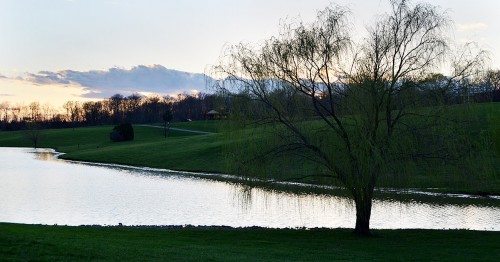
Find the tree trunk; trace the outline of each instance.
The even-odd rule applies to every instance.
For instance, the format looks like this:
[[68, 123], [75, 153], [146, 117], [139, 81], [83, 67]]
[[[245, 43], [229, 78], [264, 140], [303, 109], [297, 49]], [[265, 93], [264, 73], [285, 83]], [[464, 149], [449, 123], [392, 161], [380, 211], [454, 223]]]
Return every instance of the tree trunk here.
[[356, 213], [356, 225], [353, 233], [358, 236], [371, 236], [370, 227], [370, 222], [372, 202], [372, 194], [363, 194], [360, 196], [355, 197]]
[[165, 120], [164, 125], [164, 137], [166, 140], [167, 136], [167, 123]]

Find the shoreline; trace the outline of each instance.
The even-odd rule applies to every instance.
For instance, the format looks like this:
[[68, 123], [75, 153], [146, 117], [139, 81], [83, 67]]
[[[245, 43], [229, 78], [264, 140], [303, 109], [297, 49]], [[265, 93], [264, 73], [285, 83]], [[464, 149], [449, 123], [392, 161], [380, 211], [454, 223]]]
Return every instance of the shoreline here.
[[[105, 225], [93, 224], [83, 225], [41, 224], [18, 223], [14, 222], [0, 222], [0, 226], [5, 225], [33, 226], [50, 227], [64, 227], [77, 229], [78, 228], [92, 228], [115, 229], [142, 229], [165, 230], [212, 230], [217, 231], [221, 230], [230, 231], [249, 231], [253, 230], [272, 231], [290, 231], [288, 230], [297, 231], [352, 231], [354, 228], [335, 227], [337, 228], [319, 227], [288, 227], [280, 228], [276, 227], [246, 226], [238, 227], [219, 225], [194, 225], [190, 224], [180, 225], [124, 225], [120, 223], [116, 225]], [[372, 228], [371, 231], [430, 231], [445, 232], [456, 231], [479, 232], [493, 232], [500, 233], [500, 230], [484, 230], [461, 228], [445, 228], [441, 229], [423, 228]]]
[[[71, 163], [81, 164], [95, 166], [112, 167], [153, 172], [166, 173], [172, 173], [177, 175], [203, 178], [207, 178], [219, 181], [230, 182], [243, 183], [250, 186], [257, 185], [257, 186], [276, 185], [298, 187], [305, 189], [345, 190], [340, 187], [324, 185], [274, 180], [264, 180], [256, 178], [244, 177], [235, 175], [211, 172], [197, 171], [188, 171], [163, 168], [159, 168], [143, 166], [138, 166], [127, 164], [118, 164], [110, 162], [94, 162], [72, 159], [67, 159], [60, 157], [68, 153], [58, 151], [53, 148], [37, 148], [33, 150], [46, 150], [51, 151], [54, 155], [54, 159]], [[496, 194], [488, 192], [468, 192], [452, 191], [450, 192], [436, 188], [423, 189], [417, 188], [394, 188], [378, 187], [374, 190], [381, 193], [415, 195], [439, 197], [477, 199], [491, 199], [500, 200], [500, 194]], [[20, 148], [28, 148], [26, 147], [17, 147]]]
[[[26, 150], [33, 150], [33, 154], [40, 150], [40, 153], [49, 153], [53, 154], [53, 160], [61, 161], [69, 163], [80, 164], [92, 166], [119, 168], [130, 170], [137, 170], [149, 172], [175, 174], [175, 175], [200, 178], [205, 178], [217, 181], [225, 182], [238, 183], [252, 187], [259, 187], [272, 190], [279, 190], [287, 192], [325, 192], [346, 193], [344, 188], [334, 186], [275, 180], [264, 180], [256, 178], [212, 172], [196, 171], [188, 171], [165, 168], [160, 168], [128, 164], [121, 164], [110, 162], [96, 162], [60, 157], [69, 153], [57, 151], [55, 148], [45, 147], [36, 148], [28, 147], [0, 147], [1, 148], [16, 148]], [[488, 192], [476, 192], [458, 191], [435, 188], [404, 188], [376, 187], [375, 191], [381, 194], [380, 199], [385, 195], [417, 196], [426, 197], [435, 197], [455, 199], [482, 200], [500, 200], [500, 194], [496, 194]]]

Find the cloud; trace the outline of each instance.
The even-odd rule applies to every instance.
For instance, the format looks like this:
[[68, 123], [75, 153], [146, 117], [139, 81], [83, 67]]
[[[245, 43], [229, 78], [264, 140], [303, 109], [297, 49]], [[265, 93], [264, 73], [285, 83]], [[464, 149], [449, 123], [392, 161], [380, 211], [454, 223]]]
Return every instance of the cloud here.
[[59, 84], [60, 85], [80, 85], [87, 93], [83, 96], [91, 98], [107, 98], [115, 94], [129, 95], [135, 93], [156, 93], [162, 95], [189, 92], [192, 90], [199, 90], [206, 92], [206, 83], [207, 76], [203, 74], [191, 73], [168, 69], [160, 65], [147, 66], [143, 65], [139, 65], [130, 69], [115, 68], [111, 68], [107, 70], [94, 70], [83, 72], [70, 70], [66, 70], [54, 72], [48, 71], [42, 71], [35, 74], [29, 74], [23, 79], [41, 85]]
[[457, 31], [460, 32], [476, 30], [479, 30], [487, 27], [487, 24], [480, 22], [476, 22], [478, 23], [474, 23], [458, 24], [456, 25]]
[[10, 97], [14, 95], [11, 94], [1, 94], [0, 92], [0, 97]]

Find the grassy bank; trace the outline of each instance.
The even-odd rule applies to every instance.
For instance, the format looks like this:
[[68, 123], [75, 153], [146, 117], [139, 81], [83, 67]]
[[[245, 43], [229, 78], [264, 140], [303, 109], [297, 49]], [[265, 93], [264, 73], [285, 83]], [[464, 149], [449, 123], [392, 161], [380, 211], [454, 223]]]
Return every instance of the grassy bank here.
[[376, 230], [377, 238], [359, 238], [352, 236], [350, 230], [305, 230], [235, 229], [220, 230], [208, 229], [163, 229], [49, 226], [9, 224], [0, 224], [0, 258], [5, 261], [54, 260], [68, 260], [72, 261], [85, 260], [141, 261], [148, 260], [179, 261], [334, 261], [342, 260], [373, 261], [498, 261], [500, 257], [500, 234], [496, 232], [413, 230]]
[[[432, 123], [421, 124], [436, 127], [426, 129], [424, 140], [398, 140], [396, 144], [402, 148], [409, 147], [415, 152], [419, 149], [423, 153], [421, 158], [405, 159], [403, 151], [401, 160], [398, 155], [392, 155], [397, 160], [382, 169], [383, 176], [377, 180], [377, 185], [383, 187], [412, 188], [438, 188], [438, 191], [479, 193], [484, 192], [500, 194], [500, 107], [500, 103], [488, 103], [486, 104], [457, 105], [441, 108], [423, 108], [423, 114], [439, 112], [441, 118]], [[326, 176], [332, 174], [316, 162], [315, 156], [311, 156], [311, 151], [288, 150], [285, 146], [279, 154], [272, 150], [281, 146], [282, 137], [292, 137], [285, 127], [257, 124], [250, 128], [246, 127], [252, 122], [243, 120], [235, 123], [232, 132], [225, 132], [227, 141], [240, 141], [235, 143], [228, 143], [226, 151], [233, 153], [227, 156], [234, 159], [232, 168], [248, 175], [268, 179], [286, 180], [295, 177], [306, 177], [305, 182], [331, 184], [337, 181]], [[333, 162], [349, 164], [348, 160], [342, 158], [347, 154], [338, 152], [343, 147], [338, 138], [331, 135], [331, 131], [322, 120], [308, 120], [301, 123], [302, 133], [311, 141], [328, 153]], [[267, 156], [255, 158], [263, 152], [269, 152]], [[434, 152], [440, 152], [437, 158], [433, 158]], [[427, 119], [419, 116], [415, 121]], [[292, 143], [296, 141], [292, 139], [287, 140]], [[358, 137], [362, 142], [364, 137]], [[320, 176], [309, 177], [316, 174]], [[424, 156], [428, 153], [430, 157]]]
[[[201, 135], [193, 133], [176, 131], [170, 131], [169, 136], [165, 140], [163, 129], [143, 126], [134, 126], [135, 134], [135, 140], [117, 143], [110, 142], [109, 136], [112, 126], [100, 126], [69, 129], [42, 130], [42, 135], [39, 143], [39, 147], [53, 148], [60, 152], [67, 153], [61, 158], [76, 160], [123, 164], [194, 171], [222, 171], [220, 162], [221, 154], [220, 142], [215, 135]], [[27, 139], [23, 130], [13, 132], [0, 132], [0, 146], [17, 147], [33, 147], [32, 143]]]
[[[176, 131], [171, 131], [167, 140], [163, 136], [163, 129], [143, 126], [135, 126], [135, 140], [126, 142], [114, 143], [109, 140], [109, 136], [112, 126], [105, 126], [68, 129], [44, 130], [38, 146], [53, 148], [58, 151], [66, 153], [63, 158], [77, 160], [123, 164], [191, 171], [200, 171], [236, 174], [234, 162], [228, 160], [228, 153], [239, 151], [244, 155], [261, 150], [266, 144], [266, 134], [256, 129], [246, 129], [239, 135], [233, 135], [225, 130], [223, 121], [196, 121], [194, 122], [175, 123], [173, 127], [218, 133], [207, 135]], [[465, 192], [487, 192], [500, 194], [500, 179], [497, 173], [477, 172], [479, 177], [471, 177], [468, 172], [463, 172], [462, 176], [438, 176], [436, 170], [429, 170], [405, 178], [402, 182], [390, 179], [380, 181], [379, 185], [393, 187], [426, 188], [438, 188], [442, 191]], [[470, 169], [472, 165], [500, 170], [500, 103], [473, 105], [470, 111], [470, 119], [477, 119], [474, 123], [478, 123], [472, 139], [489, 139], [490, 143], [489, 148], [478, 148], [476, 152], [481, 152], [461, 163]], [[260, 161], [256, 162], [261, 170], [257, 169], [258, 175], [266, 174], [266, 178], [275, 178], [285, 180], [291, 177], [302, 176], [317, 172], [318, 166], [314, 163], [291, 159], [270, 158], [267, 162]], [[32, 143], [26, 138], [25, 132], [0, 132], [0, 146], [31, 147]], [[246, 142], [242, 143], [242, 139], [254, 139], [251, 143]], [[283, 172], [273, 172], [284, 168], [288, 168]], [[281, 178], [278, 173], [290, 176]]]

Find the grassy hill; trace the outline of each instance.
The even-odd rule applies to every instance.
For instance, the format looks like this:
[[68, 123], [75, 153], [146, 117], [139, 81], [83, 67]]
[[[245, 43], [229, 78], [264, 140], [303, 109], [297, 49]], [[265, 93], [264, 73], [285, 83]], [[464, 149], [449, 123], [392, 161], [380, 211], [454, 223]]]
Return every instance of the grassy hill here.
[[[118, 142], [110, 142], [109, 135], [113, 126], [100, 126], [69, 129], [60, 129], [42, 130], [42, 135], [39, 144], [40, 148], [53, 148], [57, 151], [67, 153], [61, 157], [65, 159], [122, 164], [195, 171], [221, 171], [217, 159], [220, 155], [220, 143], [214, 135], [201, 135], [193, 133], [170, 130], [169, 135], [165, 140], [163, 129], [143, 126], [134, 126], [135, 136], [134, 141]], [[21, 131], [13, 132], [0, 132], [0, 146], [17, 147], [33, 147], [32, 143], [26, 138], [25, 132]]]
[[[218, 133], [205, 135], [171, 130], [169, 136], [166, 140], [163, 135], [163, 129], [144, 126], [134, 126], [136, 138], [132, 141], [114, 143], [110, 141], [109, 136], [113, 126], [105, 126], [65, 129], [44, 130], [38, 146], [52, 148], [65, 153], [62, 157], [66, 159], [134, 165], [190, 171], [198, 171], [228, 173], [237, 173], [238, 168], [245, 168], [245, 166], [235, 167], [234, 161], [227, 157], [234, 151], [243, 149], [243, 154], [260, 151], [270, 142], [266, 133], [259, 129], [244, 129], [239, 135], [235, 136], [225, 128], [226, 123], [222, 121], [197, 121], [193, 122], [175, 123], [173, 127]], [[473, 155], [466, 160], [479, 167], [488, 166], [487, 172], [480, 172], [479, 177], [471, 177], [466, 174], [461, 177], [435, 176], [436, 170], [427, 170], [412, 176], [403, 182], [393, 181], [380, 181], [382, 186], [421, 188], [439, 187], [444, 190], [473, 192], [482, 191], [500, 193], [500, 183], [499, 172], [494, 170], [500, 170], [500, 103], [472, 104], [464, 117], [474, 120], [470, 139], [478, 140], [485, 148], [477, 148]], [[248, 162], [247, 165], [258, 166], [256, 177], [266, 173], [265, 178], [286, 179], [318, 171], [318, 167], [312, 162], [306, 162], [293, 159], [282, 159], [278, 157], [266, 162]], [[15, 132], [0, 132], [0, 146], [21, 147], [33, 146], [22, 130]], [[277, 173], [286, 173], [289, 177], [283, 177]], [[287, 172], [277, 172], [285, 168]], [[306, 181], [320, 183], [323, 181]]]

